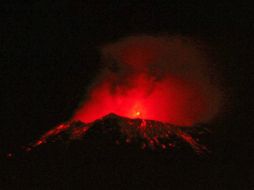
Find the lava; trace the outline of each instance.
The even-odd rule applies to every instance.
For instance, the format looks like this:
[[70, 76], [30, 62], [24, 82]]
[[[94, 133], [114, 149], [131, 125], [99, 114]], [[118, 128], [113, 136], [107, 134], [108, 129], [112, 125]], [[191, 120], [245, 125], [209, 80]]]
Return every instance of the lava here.
[[[177, 37], [165, 37], [137, 36], [126, 38], [114, 43], [106, 45], [102, 49], [102, 60], [105, 66], [88, 91], [87, 98], [83, 100], [81, 104], [72, 117], [66, 124], [62, 124], [49, 131], [45, 134], [32, 146], [35, 147], [50, 141], [56, 137], [63, 133], [69, 133], [69, 139], [74, 139], [85, 138], [86, 134], [96, 129], [97, 123], [101, 121], [100, 130], [104, 130], [109, 113], [115, 113], [112, 120], [117, 117], [116, 129], [125, 139], [125, 143], [129, 143], [141, 138], [142, 148], [148, 147], [152, 148], [159, 147], [163, 149], [176, 147], [174, 139], [178, 138], [190, 145], [195, 151], [199, 153], [207, 149], [205, 146], [199, 144], [192, 133], [196, 131], [196, 124], [207, 122], [215, 117], [219, 110], [220, 106], [221, 95], [216, 85], [211, 82], [208, 66], [209, 62], [199, 46], [192, 39]], [[116, 139], [116, 144], [119, 144], [119, 139]], [[188, 132], [189, 128], [193, 132]]]
[[142, 149], [146, 148], [155, 149], [174, 149], [180, 142], [184, 142], [192, 148], [196, 153], [201, 154], [207, 152], [207, 148], [203, 145], [199, 144], [192, 134], [197, 129], [202, 135], [205, 131], [200, 128], [193, 130], [186, 128], [177, 126], [170, 124], [152, 120], [136, 119], [132, 119], [119, 116], [114, 114], [110, 114], [90, 123], [84, 123], [79, 121], [75, 121], [68, 123], [59, 125], [49, 131], [42, 136], [37, 142], [32, 145], [33, 148], [49, 142], [53, 142], [61, 140], [61, 135], [68, 136], [68, 140], [74, 140], [90, 138], [87, 135], [93, 133], [97, 130], [101, 133], [106, 134], [110, 132], [120, 134], [120, 135], [115, 136], [115, 143], [118, 145], [122, 143], [133, 144], [139, 144]]
[[141, 114], [138, 110], [135, 114], [136, 116], [140, 116]]

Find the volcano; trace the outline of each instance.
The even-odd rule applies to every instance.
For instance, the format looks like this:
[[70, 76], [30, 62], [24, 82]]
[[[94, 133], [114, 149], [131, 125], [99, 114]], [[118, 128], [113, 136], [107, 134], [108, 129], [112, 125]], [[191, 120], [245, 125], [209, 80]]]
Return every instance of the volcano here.
[[71, 121], [67, 123], [59, 125], [47, 132], [29, 148], [27, 150], [49, 143], [53, 143], [59, 141], [82, 141], [91, 143], [92, 141], [107, 143], [115, 143], [116, 145], [125, 144], [129, 144], [145, 149], [147, 148], [153, 150], [158, 149], [162, 150], [178, 148], [183, 146], [191, 148], [197, 153], [200, 154], [207, 152], [206, 147], [198, 142], [201, 137], [208, 133], [204, 127], [196, 127], [188, 128], [153, 120], [149, 120], [137, 118], [133, 119], [120, 116], [112, 113], [90, 123], [86, 123], [79, 121]]
[[[206, 162], [208, 150], [203, 144], [207, 145], [206, 141], [210, 135], [207, 129], [204, 125], [189, 127], [182, 127], [171, 124], [153, 120], [146, 120], [138, 118], [134, 119], [120, 116], [115, 114], [109, 114], [88, 124], [80, 121], [72, 121], [61, 124], [48, 131], [32, 144], [19, 154], [8, 160], [9, 169], [4, 176], [9, 180], [14, 181], [7, 184], [7, 189], [15, 189], [21, 186], [27, 189], [37, 189], [38, 185], [44, 189], [73, 189], [100, 188], [109, 187], [114, 189], [128, 186], [135, 187], [139, 186], [156, 189], [166, 187], [175, 187], [179, 186], [185, 189], [191, 183], [196, 184], [195, 179], [190, 182], [190, 176], [197, 176], [196, 180], [200, 180], [203, 173], [202, 168], [206, 166]], [[214, 172], [212, 167], [206, 172]], [[206, 181], [214, 180], [209, 177]], [[176, 174], [181, 172], [181, 176]]]

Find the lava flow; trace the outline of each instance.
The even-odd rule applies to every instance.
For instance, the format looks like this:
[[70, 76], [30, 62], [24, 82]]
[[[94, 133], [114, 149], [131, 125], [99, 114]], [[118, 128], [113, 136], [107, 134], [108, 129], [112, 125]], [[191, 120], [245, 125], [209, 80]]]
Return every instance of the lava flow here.
[[98, 133], [106, 135], [109, 134], [110, 138], [117, 144], [138, 144], [142, 149], [149, 148], [153, 150], [156, 149], [170, 149], [179, 148], [178, 145], [184, 143], [193, 149], [196, 153], [201, 154], [207, 152], [207, 148], [205, 146], [198, 143], [198, 138], [193, 136], [193, 133], [198, 133], [195, 135], [202, 136], [206, 134], [206, 130], [199, 128], [192, 129], [183, 127], [181, 127], [170, 124], [152, 120], [137, 119], [133, 119], [122, 117], [114, 114], [110, 114], [106, 116], [95, 121], [91, 123], [85, 123], [78, 121], [70, 122], [72, 123], [61, 124], [49, 131], [40, 138], [36, 143], [32, 145], [33, 148], [38, 146], [49, 142], [53, 142], [65, 139], [69, 141], [72, 140], [84, 140], [89, 139], [89, 136]]
[[[120, 135], [126, 136], [126, 142], [132, 141], [136, 138], [142, 139], [143, 146], [154, 147], [159, 146], [163, 148], [176, 146], [172, 139], [173, 135], [188, 143], [195, 151], [200, 152], [206, 148], [197, 143], [197, 141], [188, 130], [196, 131], [195, 125], [199, 123], [206, 123], [215, 117], [219, 110], [220, 98], [221, 97], [217, 87], [211, 81], [209, 73], [209, 62], [206, 55], [201, 50], [200, 44], [196, 43], [191, 39], [180, 37], [166, 37], [137, 36], [126, 38], [114, 43], [102, 47], [102, 61], [105, 66], [89, 89], [86, 98], [67, 124], [62, 124], [51, 130], [41, 137], [33, 146], [37, 146], [49, 141], [49, 139], [63, 132], [69, 131], [70, 139], [80, 138], [91, 132], [98, 121], [104, 121], [107, 114], [112, 113], [117, 115]], [[105, 125], [101, 124], [102, 129]]]

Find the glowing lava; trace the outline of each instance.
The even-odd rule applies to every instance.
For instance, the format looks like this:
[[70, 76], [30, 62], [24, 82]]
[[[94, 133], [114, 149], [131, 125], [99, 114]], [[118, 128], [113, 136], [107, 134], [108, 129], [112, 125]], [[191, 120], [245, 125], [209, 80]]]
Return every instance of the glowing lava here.
[[137, 117], [141, 115], [141, 114], [138, 110], [135, 114]]
[[[196, 139], [191, 134], [197, 130], [200, 136], [204, 134], [204, 130], [200, 128], [191, 129], [160, 122], [152, 120], [136, 119], [132, 119], [119, 116], [114, 114], [110, 114], [106, 116], [95, 121], [91, 123], [86, 123], [75, 121], [57, 126], [43, 135], [32, 147], [36, 147], [49, 142], [52, 142], [61, 140], [63, 135], [64, 139], [71, 140], [84, 139], [89, 138], [89, 134], [93, 134], [100, 133], [105, 135], [109, 134], [111, 140], [115, 141], [117, 145], [126, 143], [131, 144], [139, 145], [142, 149], [146, 148], [155, 149], [173, 149], [180, 144], [183, 143], [187, 145], [192, 148], [195, 152], [199, 154], [207, 152], [207, 150], [205, 146], [198, 143]], [[140, 115], [140, 112], [135, 113]], [[101, 139], [96, 139], [99, 141]], [[119, 134], [121, 135], [114, 135]]]
[[[105, 63], [105, 67], [97, 78], [93, 85], [91, 85], [88, 91], [87, 97], [76, 111], [71, 119], [65, 124], [60, 125], [49, 131], [38, 140], [33, 146], [37, 146], [46, 142], [51, 138], [65, 132], [70, 135], [70, 139], [82, 137], [101, 121], [101, 128], [105, 128], [104, 124], [107, 123], [107, 115], [111, 113], [115, 114], [109, 124], [117, 118], [116, 124], [119, 128], [115, 130], [120, 132], [126, 139], [127, 143], [136, 139], [141, 139], [144, 146], [154, 147], [155, 145], [164, 149], [167, 147], [173, 148], [176, 144], [172, 140], [176, 137], [188, 143], [195, 151], [200, 152], [206, 148], [201, 146], [188, 130], [196, 131], [195, 124], [199, 123], [206, 122], [215, 117], [219, 110], [220, 94], [216, 86], [214, 86], [210, 80], [207, 70], [207, 66], [208, 62], [203, 54], [193, 41], [185, 38], [176, 37], [172, 38], [166, 37], [137, 36], [127, 38], [115, 43], [107, 45], [102, 49], [103, 60]], [[195, 126], [192, 128], [188, 128], [182, 129], [187, 126]]]

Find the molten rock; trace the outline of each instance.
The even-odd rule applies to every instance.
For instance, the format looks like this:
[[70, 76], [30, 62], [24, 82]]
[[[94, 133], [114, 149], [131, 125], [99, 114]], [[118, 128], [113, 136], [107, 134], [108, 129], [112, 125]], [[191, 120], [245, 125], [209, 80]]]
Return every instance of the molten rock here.
[[114, 114], [110, 114], [91, 123], [85, 123], [78, 121], [73, 121], [69, 123], [59, 125], [43, 135], [32, 147], [36, 147], [46, 143], [60, 141], [66, 141], [81, 140], [89, 142], [93, 141], [112, 142], [118, 145], [121, 144], [125, 144], [138, 145], [140, 148], [144, 149], [171, 150], [169, 149], [181, 148], [184, 144], [190, 147], [199, 154], [203, 153], [207, 151], [206, 147], [198, 143], [200, 137], [208, 133], [204, 127], [195, 127], [189, 128], [176, 126], [171, 124], [161, 122], [153, 120], [133, 119], [122, 117]]

